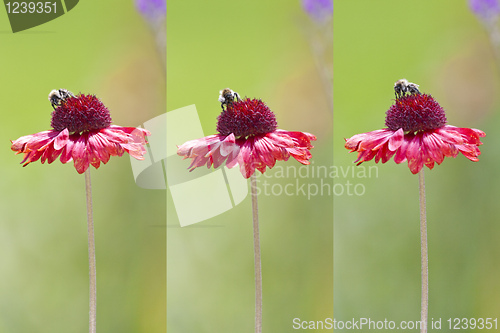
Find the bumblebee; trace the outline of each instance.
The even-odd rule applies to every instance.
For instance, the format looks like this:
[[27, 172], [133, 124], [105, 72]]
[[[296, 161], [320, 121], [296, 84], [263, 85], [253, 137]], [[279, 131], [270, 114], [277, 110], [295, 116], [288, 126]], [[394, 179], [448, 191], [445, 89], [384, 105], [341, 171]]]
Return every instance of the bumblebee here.
[[56, 107], [60, 106], [62, 102], [71, 97], [75, 97], [75, 95], [71, 92], [65, 89], [60, 89], [56, 90], [53, 90], [49, 93], [48, 98], [53, 108], [56, 109]]
[[394, 85], [394, 88], [396, 99], [403, 97], [407, 94], [407, 93], [411, 95], [420, 94], [419, 87], [417, 84], [410, 82], [405, 79], [400, 79], [402, 80], [398, 80]]
[[238, 93], [233, 91], [229, 88], [225, 88], [218, 93], [220, 93], [218, 101], [221, 102], [221, 107], [223, 111], [224, 109], [224, 105], [226, 105], [226, 107], [230, 104], [232, 104], [235, 100], [238, 101], [240, 100]]

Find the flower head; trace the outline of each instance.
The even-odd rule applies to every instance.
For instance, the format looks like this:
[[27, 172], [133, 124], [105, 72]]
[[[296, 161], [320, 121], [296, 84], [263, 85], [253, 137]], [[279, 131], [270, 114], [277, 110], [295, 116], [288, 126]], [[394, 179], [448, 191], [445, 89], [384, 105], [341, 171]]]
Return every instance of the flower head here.
[[81, 174], [91, 165], [97, 169], [102, 161], [105, 165], [112, 156], [122, 156], [125, 151], [134, 157], [140, 160], [144, 159], [146, 141], [145, 136], [150, 135], [149, 131], [140, 128], [115, 126], [111, 124], [111, 117], [109, 111], [99, 99], [94, 95], [79, 94], [75, 96], [70, 93], [65, 98], [57, 100], [53, 103], [54, 109], [52, 113], [51, 125], [53, 129], [22, 137], [12, 142], [11, 149], [17, 153], [24, 153], [23, 166], [41, 159], [42, 164], [46, 161], [50, 164], [60, 156], [60, 161], [64, 164], [73, 160], [77, 172]]
[[226, 107], [218, 117], [217, 130], [220, 133], [187, 142], [178, 147], [177, 154], [186, 158], [191, 158], [192, 162], [189, 167], [190, 171], [205, 164], [209, 169], [212, 165], [216, 168], [225, 163], [228, 168], [232, 168], [239, 164], [243, 177], [248, 178], [257, 170], [264, 174], [266, 167], [272, 168], [278, 160], [287, 161], [291, 156], [304, 165], [310, 164], [309, 160], [312, 156], [309, 150], [313, 147], [310, 142], [317, 139], [314, 135], [303, 132], [294, 132], [277, 129], [277, 122], [274, 114], [262, 100], [245, 98], [241, 100], [237, 96], [236, 100], [230, 99], [225, 101]]
[[269, 133], [275, 131], [277, 128], [277, 122], [274, 114], [261, 99], [244, 99], [233, 103], [218, 116], [217, 129], [218, 132], [223, 135], [229, 135], [233, 133], [235, 137], [246, 137]]
[[381, 160], [384, 164], [394, 156], [394, 160], [397, 164], [407, 161], [411, 172], [416, 175], [425, 165], [430, 169], [434, 168], [434, 163], [441, 164], [445, 157], [456, 157], [460, 152], [471, 161], [477, 161], [480, 154], [478, 146], [482, 144], [479, 137], [484, 137], [485, 133], [476, 129], [454, 127], [446, 124], [446, 118], [444, 110], [431, 95], [421, 93], [417, 90], [411, 93], [401, 92], [397, 95], [395, 102], [386, 113], [386, 128], [366, 133], [358, 134], [346, 140], [345, 148], [358, 152], [357, 164], [374, 159], [377, 164]]

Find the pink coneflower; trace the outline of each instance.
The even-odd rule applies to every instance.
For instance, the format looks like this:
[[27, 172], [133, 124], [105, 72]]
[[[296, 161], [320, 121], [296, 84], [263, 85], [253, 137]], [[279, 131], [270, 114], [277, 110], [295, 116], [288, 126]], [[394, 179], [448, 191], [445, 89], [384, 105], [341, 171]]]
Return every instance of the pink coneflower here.
[[150, 135], [149, 131], [140, 128], [112, 126], [110, 112], [96, 96], [80, 94], [76, 96], [68, 90], [60, 89], [50, 91], [49, 99], [54, 109], [51, 122], [52, 130], [42, 132], [22, 137], [13, 142], [11, 148], [16, 154], [24, 153], [23, 166], [41, 159], [42, 165], [46, 160], [50, 164], [59, 157], [63, 164], [74, 160], [74, 165], [78, 173], [85, 174], [88, 233], [89, 283], [89, 333], [96, 333], [96, 266], [94, 232], [92, 210], [91, 179], [89, 165], [93, 165], [96, 169], [100, 166], [100, 162], [107, 163], [111, 156], [122, 156], [125, 151], [134, 157], [140, 160], [144, 159], [146, 141], [145, 136]]
[[397, 164], [407, 161], [411, 172], [419, 175], [420, 228], [421, 238], [421, 333], [426, 333], [428, 324], [428, 260], [427, 227], [424, 172], [423, 168], [424, 164], [430, 169], [434, 168], [434, 163], [441, 164], [445, 157], [456, 157], [460, 152], [471, 161], [477, 161], [480, 154], [478, 146], [482, 144], [479, 137], [484, 137], [485, 133], [476, 129], [454, 127], [446, 124], [446, 118], [444, 110], [432, 96], [419, 92], [419, 86], [404, 79], [395, 82], [394, 88], [396, 96], [395, 102], [386, 113], [386, 128], [366, 133], [355, 135], [346, 141], [345, 148], [358, 152], [357, 165], [375, 158], [376, 163], [381, 160], [384, 164], [394, 155], [394, 160]]
[[264, 174], [266, 167], [272, 168], [278, 160], [287, 161], [291, 156], [301, 163], [307, 165], [312, 155], [309, 150], [313, 147], [310, 142], [317, 139], [311, 133], [286, 131], [278, 129], [275, 115], [262, 100], [245, 98], [241, 100], [237, 97], [235, 102], [223, 103], [227, 106], [218, 117], [217, 130], [220, 133], [187, 142], [178, 147], [177, 154], [186, 158], [192, 158], [192, 162], [189, 167], [190, 171], [205, 164], [209, 169], [212, 165], [216, 168], [225, 162], [228, 169], [238, 165], [244, 177], [248, 178], [257, 170]]
[[147, 130], [139, 128], [111, 125], [111, 117], [108, 109], [96, 96], [92, 95], [79, 94], [75, 97], [70, 93], [62, 98], [56, 99], [57, 103], [53, 103], [55, 108], [52, 114], [51, 125], [53, 129], [21, 137], [13, 142], [11, 148], [16, 154], [24, 153], [23, 166], [40, 159], [42, 164], [46, 161], [50, 164], [60, 156], [60, 161], [64, 164], [73, 160], [77, 172], [83, 174], [91, 164], [96, 169], [100, 166], [100, 162], [107, 163], [111, 156], [122, 156], [125, 151], [138, 160], [144, 159], [146, 141], [145, 136], [150, 135]]
[[417, 174], [425, 165], [430, 169], [434, 168], [434, 163], [441, 164], [445, 157], [456, 157], [459, 152], [472, 161], [477, 161], [480, 154], [478, 146], [482, 144], [479, 137], [484, 137], [485, 133], [476, 129], [454, 127], [446, 124], [446, 118], [444, 110], [432, 96], [427, 94], [422, 94], [418, 92], [408, 94], [404, 92], [398, 95], [394, 103], [386, 113], [386, 128], [366, 133], [358, 134], [346, 140], [345, 148], [358, 152], [357, 164], [374, 159], [377, 164], [381, 160], [383, 164], [394, 156], [394, 160], [397, 164], [407, 161], [412, 174]]
[[316, 140], [315, 136], [309, 133], [301, 132], [292, 132], [277, 129], [277, 123], [275, 115], [263, 101], [259, 99], [240, 98], [238, 94], [228, 88], [220, 92], [219, 100], [223, 111], [218, 117], [217, 128], [218, 134], [186, 142], [179, 147], [177, 153], [185, 158], [192, 158], [192, 162], [189, 167], [190, 171], [205, 164], [209, 169], [212, 165], [216, 168], [220, 166], [225, 162], [229, 169], [239, 164], [241, 173], [246, 179], [251, 178], [251, 188], [254, 246], [255, 294], [255, 333], [262, 333], [262, 278], [258, 214], [256, 169], [262, 173], [266, 172], [266, 167], [273, 168], [277, 160], [287, 161], [291, 156], [301, 163], [307, 165], [312, 156], [309, 150], [313, 148], [310, 142]]

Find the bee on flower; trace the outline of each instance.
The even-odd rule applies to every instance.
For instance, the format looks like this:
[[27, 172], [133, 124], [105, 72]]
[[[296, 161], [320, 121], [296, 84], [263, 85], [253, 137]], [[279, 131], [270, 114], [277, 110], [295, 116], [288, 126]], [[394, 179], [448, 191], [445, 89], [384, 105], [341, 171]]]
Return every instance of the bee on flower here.
[[394, 161], [398, 164], [407, 161], [411, 172], [416, 175], [425, 165], [431, 170], [436, 163], [441, 164], [445, 157], [456, 157], [460, 152], [471, 161], [478, 161], [478, 157], [481, 153], [479, 147], [482, 143], [479, 138], [486, 136], [484, 132], [477, 129], [463, 128], [447, 125], [445, 111], [431, 95], [422, 93], [418, 90], [419, 86], [403, 79], [396, 82], [394, 86], [396, 98], [393, 104], [386, 113], [385, 128], [366, 133], [358, 134], [346, 139], [345, 148], [358, 153], [357, 164], [374, 159], [377, 164], [380, 160], [384, 164], [394, 156]]
[[257, 170], [264, 174], [266, 167], [273, 168], [277, 160], [287, 161], [291, 156], [304, 165], [310, 164], [309, 160], [312, 156], [309, 150], [313, 148], [311, 141], [317, 140], [315, 136], [309, 133], [289, 131], [278, 129], [275, 115], [267, 105], [260, 99], [240, 98], [238, 94], [228, 88], [221, 91], [219, 99], [223, 110], [217, 119], [217, 134], [189, 141], [178, 147], [177, 154], [185, 158], [191, 158], [192, 162], [189, 167], [190, 171], [205, 164], [209, 169], [212, 165], [216, 168], [225, 163], [229, 169], [239, 165], [243, 177], [248, 178]]
[[126, 152], [137, 159], [142, 160], [145, 153], [146, 136], [151, 134], [146, 129], [111, 125], [111, 118], [110, 113], [106, 106], [94, 95], [79, 94], [75, 95], [66, 89], [60, 89], [50, 91], [49, 100], [53, 108], [51, 123], [52, 129], [34, 134], [21, 137], [12, 142], [11, 148], [17, 154], [24, 153], [24, 158], [21, 163], [25, 166], [40, 159], [42, 164], [46, 161], [50, 164], [59, 157], [62, 163], [73, 161], [77, 172], [81, 174], [85, 172], [91, 164], [96, 169], [100, 166], [100, 162], [107, 163], [111, 156], [121, 156]]

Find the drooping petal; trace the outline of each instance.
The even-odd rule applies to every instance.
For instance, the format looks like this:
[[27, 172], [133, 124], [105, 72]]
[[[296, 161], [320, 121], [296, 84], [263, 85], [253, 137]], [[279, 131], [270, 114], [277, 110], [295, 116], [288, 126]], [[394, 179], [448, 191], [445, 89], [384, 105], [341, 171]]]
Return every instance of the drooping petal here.
[[406, 135], [401, 145], [396, 151], [394, 158], [395, 163], [398, 164], [405, 162], [407, 159], [406, 160], [406, 155], [409, 143], [408, 139], [407, 141], [406, 139]]
[[220, 152], [222, 156], [227, 156], [231, 153], [236, 149], [240, 150], [239, 149], [239, 147], [236, 143], [235, 137], [232, 133], [226, 137], [221, 143]]
[[447, 147], [440, 138], [439, 136], [425, 133], [423, 137], [423, 144], [425, 145], [425, 149], [428, 153], [431, 160], [435, 161], [438, 165], [442, 163], [446, 155]]
[[76, 141], [74, 145], [72, 157], [73, 157], [74, 165], [78, 173], [82, 173], [86, 171], [89, 166], [89, 161], [88, 156], [86, 135], [81, 135]]
[[[381, 148], [387, 145], [392, 136], [396, 133], [387, 129], [383, 129], [365, 133], [359, 134], [354, 136], [349, 139], [346, 139], [345, 148], [350, 149], [351, 152], [356, 151], [358, 152], [358, 157], [355, 162], [356, 163], [360, 164], [365, 161], [369, 161], [375, 157]], [[377, 162], [381, 159], [383, 155], [378, 155]], [[385, 151], [389, 152], [390, 148]], [[393, 154], [391, 152], [391, 157]], [[385, 160], [387, 158], [383, 158]]]
[[[97, 158], [105, 164], [109, 161], [111, 155], [106, 147], [110, 144], [106, 137], [99, 133], [97, 134], [89, 137], [89, 145], [91, 150], [95, 153], [96, 157]], [[112, 145], [113, 149], [116, 145]]]
[[41, 157], [41, 162], [42, 164], [46, 161], [50, 164], [56, 160], [58, 158], [62, 151], [62, 149], [56, 151], [54, 145], [50, 145], [49, 144], [43, 152], [43, 153]]
[[67, 142], [63, 149], [61, 154], [60, 161], [64, 164], [68, 162], [72, 161], [73, 149], [74, 145], [74, 141], [70, 138]]
[[390, 137], [389, 142], [388, 149], [391, 151], [396, 151], [402, 144], [404, 140], [404, 132], [402, 128], [401, 128], [398, 130]]
[[59, 150], [63, 148], [66, 144], [69, 139], [69, 133], [68, 129], [65, 128], [64, 130], [59, 133], [59, 135], [57, 135], [54, 141], [54, 148], [55, 150]]
[[255, 169], [255, 165], [253, 162], [252, 150], [252, 146], [251, 139], [250, 139], [245, 141], [245, 142], [241, 147], [240, 154], [238, 159], [239, 159], [240, 170], [244, 177], [244, 178], [248, 178], [254, 173]]
[[421, 148], [422, 144], [420, 135], [414, 135], [408, 145], [406, 156], [410, 170], [414, 174], [418, 173], [422, 168], [424, 163]]

